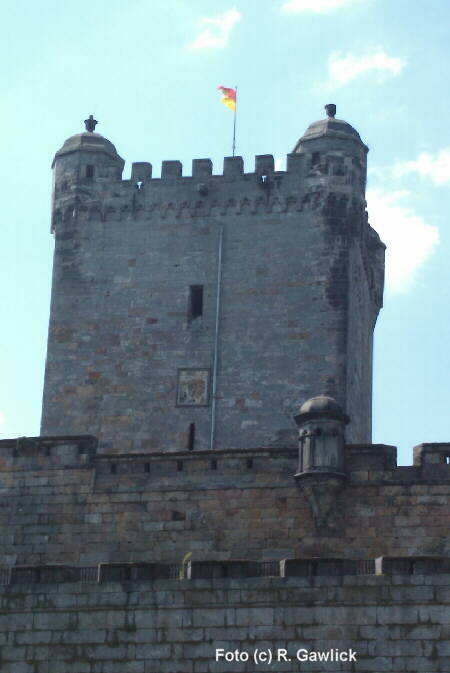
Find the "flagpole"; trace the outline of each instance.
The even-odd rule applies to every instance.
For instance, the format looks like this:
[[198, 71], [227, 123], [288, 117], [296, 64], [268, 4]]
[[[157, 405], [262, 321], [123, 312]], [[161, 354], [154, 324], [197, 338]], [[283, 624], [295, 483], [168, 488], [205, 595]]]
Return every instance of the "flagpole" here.
[[233, 133], [232, 154], [233, 158], [235, 156], [235, 152], [236, 142], [235, 144], [236, 136], [236, 125], [237, 105], [237, 84], [235, 87], [235, 105], [234, 114]]

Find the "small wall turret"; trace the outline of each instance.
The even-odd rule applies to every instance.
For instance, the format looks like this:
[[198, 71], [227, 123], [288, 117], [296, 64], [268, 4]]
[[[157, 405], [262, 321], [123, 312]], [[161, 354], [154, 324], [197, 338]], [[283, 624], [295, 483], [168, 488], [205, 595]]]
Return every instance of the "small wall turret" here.
[[299, 463], [297, 472], [294, 477], [310, 506], [315, 523], [317, 527], [333, 525], [332, 513], [335, 508], [337, 499], [343, 488], [346, 477], [344, 463], [345, 439], [345, 426], [349, 423], [350, 419], [342, 410], [338, 403], [331, 397], [320, 395], [308, 400], [300, 407], [300, 413], [294, 417], [299, 429]]
[[312, 475], [327, 476], [344, 476], [344, 462], [345, 426], [350, 420], [333, 398], [321, 395], [310, 399], [301, 406], [299, 414], [294, 417], [299, 429], [299, 464], [296, 479], [300, 479]]

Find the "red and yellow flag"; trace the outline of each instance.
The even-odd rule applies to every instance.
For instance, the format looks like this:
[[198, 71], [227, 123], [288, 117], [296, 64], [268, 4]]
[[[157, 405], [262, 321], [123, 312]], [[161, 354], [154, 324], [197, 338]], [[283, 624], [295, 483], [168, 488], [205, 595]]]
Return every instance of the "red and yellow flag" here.
[[232, 88], [228, 88], [221, 86], [216, 87], [222, 91], [221, 101], [225, 106], [234, 111], [236, 110], [236, 90]]

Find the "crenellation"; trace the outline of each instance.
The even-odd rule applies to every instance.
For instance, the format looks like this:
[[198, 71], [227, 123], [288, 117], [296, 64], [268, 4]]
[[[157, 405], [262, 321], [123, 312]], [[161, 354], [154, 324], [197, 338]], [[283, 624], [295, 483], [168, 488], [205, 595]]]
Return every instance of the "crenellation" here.
[[422, 443], [413, 448], [414, 458], [414, 465], [441, 465], [450, 464], [450, 442], [448, 443]]
[[[164, 218], [173, 211], [179, 219], [185, 209], [188, 217], [201, 217], [213, 215], [271, 213], [324, 209], [324, 214], [333, 212], [335, 217], [340, 209], [342, 218], [356, 206], [356, 201], [348, 198], [352, 188], [333, 178], [317, 177], [315, 173], [305, 177], [303, 173], [304, 154], [294, 154], [288, 156], [288, 170], [274, 172], [273, 155], [262, 155], [255, 157], [255, 173], [244, 173], [240, 157], [229, 157], [225, 159], [224, 175], [213, 175], [211, 159], [193, 159], [193, 177], [182, 175], [181, 163], [177, 161], [164, 162], [161, 178], [152, 178], [150, 162], [137, 162], [133, 163], [131, 179], [112, 184], [112, 191], [95, 181], [80, 191], [77, 186], [77, 198], [63, 196], [56, 198], [53, 216], [54, 223], [68, 221], [75, 216], [89, 222], [115, 219], [122, 221], [131, 215], [135, 218], [140, 216], [151, 217], [153, 212], [160, 212]], [[244, 181], [247, 194], [237, 202], [235, 211], [229, 211], [228, 206], [236, 200], [230, 193], [236, 191], [227, 179], [230, 175], [239, 176]], [[302, 179], [300, 184], [294, 179], [296, 174], [300, 174]], [[117, 204], [117, 198], [126, 199], [127, 203]], [[197, 198], [205, 201], [201, 210]], [[196, 182], [203, 178], [209, 178], [208, 182]], [[298, 208], [293, 207], [298, 202]]]
[[345, 449], [345, 463], [347, 471], [353, 471], [359, 469], [383, 470], [387, 469], [391, 470], [397, 468], [397, 447], [379, 444], [358, 445], [347, 445]]
[[[261, 480], [263, 466], [266, 475], [292, 477], [297, 466], [298, 448], [263, 447], [258, 449], [232, 449], [195, 452], [189, 452], [176, 450], [150, 453], [125, 453], [97, 454], [98, 441], [94, 436], [82, 436], [28, 437], [0, 440], [0, 456], [3, 472], [27, 469], [40, 470], [52, 470], [56, 466], [62, 469], [95, 468], [97, 479], [107, 477], [120, 481], [123, 475], [146, 475], [146, 479], [168, 476], [179, 472], [177, 465], [183, 461], [182, 475], [178, 474], [178, 478], [197, 475], [201, 482], [208, 471], [210, 487], [225, 474], [240, 476], [246, 472], [254, 480]], [[430, 469], [436, 469], [435, 478], [447, 482], [450, 478], [450, 465], [447, 459], [450, 443], [424, 444], [414, 448], [414, 464], [410, 466], [398, 466], [396, 461], [397, 447], [385, 445], [345, 445], [344, 469], [352, 479], [359, 481], [363, 472], [379, 481], [426, 483], [430, 476]]]
[[[450, 564], [449, 557], [435, 556], [381, 557], [374, 559], [316, 558], [293, 558], [269, 561], [224, 560], [220, 561], [189, 561], [171, 564], [147, 562], [101, 563], [95, 566], [47, 565], [12, 566], [0, 568], [0, 586], [45, 584], [48, 594], [59, 590], [53, 585], [68, 584], [76, 586], [81, 584], [121, 585], [125, 583], [146, 583], [167, 591], [171, 586], [175, 590], [183, 591], [186, 585], [207, 587], [211, 582], [217, 587], [233, 587], [233, 580], [280, 578], [280, 585], [295, 587], [289, 580], [305, 579], [301, 586], [312, 588], [317, 583], [322, 586], [382, 586], [381, 576], [392, 579], [392, 587], [409, 583], [408, 576], [416, 576], [412, 586], [424, 585], [427, 575], [436, 586], [442, 586], [450, 574]], [[409, 602], [414, 602], [413, 591], [409, 588]], [[367, 581], [371, 576], [375, 577], [371, 583]], [[242, 588], [246, 588], [245, 584], [238, 583]], [[332, 591], [327, 594], [331, 596], [336, 592]], [[63, 594], [70, 589], [64, 588]]]
[[243, 175], [244, 171], [244, 164], [242, 156], [235, 156], [231, 157], [225, 157], [223, 164], [223, 177], [231, 177], [241, 175]]
[[267, 155], [257, 155], [255, 158], [255, 175], [268, 178], [268, 176], [274, 172], [274, 159], [273, 155]]
[[[47, 663], [66, 672], [201, 673], [230, 670], [229, 662], [214, 662], [214, 645], [253, 647], [357, 647], [360, 660], [351, 670], [425, 671], [445, 670], [449, 564], [450, 444], [424, 444], [415, 448], [413, 466], [397, 466], [397, 447], [371, 444], [372, 335], [383, 297], [384, 246], [368, 221], [365, 198], [367, 148], [352, 125], [335, 118], [336, 107], [329, 103], [326, 119], [311, 124], [287, 157], [287, 171], [276, 171], [273, 155], [256, 155], [254, 171], [245, 173], [242, 156], [224, 157], [223, 174], [214, 174], [211, 159], [193, 159], [191, 176], [183, 174], [181, 161], [164, 161], [157, 179], [149, 162], [133, 162], [130, 179], [121, 179], [124, 162], [111, 142], [96, 133], [93, 114], [86, 121], [87, 132], [70, 137], [55, 155], [52, 227], [55, 232], [55, 257], [41, 436], [0, 441], [0, 578], [1, 622], [11, 631], [8, 641], [0, 636], [0, 659], [5, 673], [29, 670], [14, 664], [34, 658], [33, 673], [47, 673]], [[290, 662], [277, 662], [276, 670], [293, 670]], [[426, 638], [433, 637], [440, 646], [432, 651]]]
[[130, 182], [136, 186], [138, 182], [139, 183], [145, 184], [147, 180], [152, 180], [152, 164], [148, 162], [133, 162], [131, 171], [131, 175]]
[[[291, 557], [318, 556], [355, 559], [379, 556], [443, 554], [448, 527], [448, 508], [450, 501], [450, 466], [431, 482], [420, 466], [398, 467], [394, 465], [395, 447], [375, 446], [372, 453], [368, 447], [360, 447], [370, 465], [348, 468], [343, 489], [334, 496], [332, 512], [316, 511], [312, 505], [311, 484], [295, 482], [299, 450], [274, 448], [193, 452], [92, 455], [89, 463], [59, 461], [50, 455], [11, 459], [9, 465], [3, 463], [0, 509], [5, 515], [3, 524], [11, 534], [1, 536], [0, 560], [5, 566], [14, 558], [19, 566], [37, 562], [53, 564], [87, 563], [88, 559], [106, 563], [153, 562], [175, 563], [188, 552], [195, 553], [194, 562], [221, 562], [233, 559], [245, 561]], [[433, 527], [426, 521], [429, 508], [433, 508]], [[347, 446], [347, 455], [356, 456], [357, 446]], [[147, 544], [147, 532], [152, 534], [152, 549]], [[61, 438], [61, 447], [70, 443], [67, 438]], [[331, 484], [326, 484], [326, 493], [331, 493]], [[393, 467], [386, 469], [385, 460]]]
[[[121, 178], [119, 182], [112, 180], [108, 174], [99, 174], [92, 177], [80, 177], [78, 170], [66, 168], [55, 182], [54, 196], [55, 206], [59, 209], [65, 201], [73, 199], [74, 195], [83, 198], [91, 197], [104, 199], [107, 193], [118, 196], [117, 190], [131, 189], [140, 191], [151, 186], [155, 189], [164, 187], [173, 191], [179, 189], [183, 185], [190, 190], [193, 185], [193, 179], [209, 177], [216, 189], [223, 179], [224, 189], [229, 185], [227, 178], [240, 176], [247, 184], [255, 176], [257, 185], [261, 186], [261, 176], [272, 175], [272, 181], [277, 189], [281, 188], [283, 178], [290, 179], [299, 174], [309, 187], [330, 185], [344, 189], [351, 193], [355, 188], [354, 173], [351, 169], [354, 165], [349, 157], [344, 157], [342, 152], [340, 157], [335, 153], [329, 155], [330, 161], [326, 164], [314, 164], [311, 155], [295, 153], [287, 154], [287, 171], [275, 171], [273, 155], [256, 155], [254, 172], [244, 173], [243, 158], [238, 156], [224, 158], [223, 172], [214, 174], [211, 159], [192, 159], [192, 176], [183, 175], [181, 162], [177, 160], [162, 161], [160, 178], [154, 177], [152, 173], [152, 164], [148, 162], [133, 162], [129, 179]], [[309, 168], [305, 174], [305, 166]], [[170, 180], [164, 185], [166, 178]]]
[[177, 178], [182, 176], [182, 165], [180, 161], [176, 160], [168, 160], [162, 162], [161, 171], [161, 180], [169, 178]]
[[208, 177], [212, 176], [212, 172], [213, 168], [212, 161], [209, 159], [194, 159], [192, 162], [192, 178], [204, 177]]
[[0, 457], [3, 471], [21, 469], [51, 469], [53, 465], [65, 468], [76, 466], [90, 467], [97, 450], [98, 442], [94, 436], [86, 435], [78, 436], [20, 437], [16, 439], [10, 439], [0, 440]]

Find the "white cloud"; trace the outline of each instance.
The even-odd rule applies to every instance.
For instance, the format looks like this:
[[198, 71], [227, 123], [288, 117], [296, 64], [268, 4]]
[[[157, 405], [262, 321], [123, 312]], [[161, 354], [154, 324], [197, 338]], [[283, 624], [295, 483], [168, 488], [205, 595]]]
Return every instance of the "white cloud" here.
[[4, 412], [0, 411], [0, 425], [1, 425], [5, 424], [7, 420], [6, 416]]
[[241, 15], [236, 8], [232, 8], [216, 18], [205, 18], [201, 19], [201, 24], [204, 28], [195, 40], [189, 45], [194, 49], [221, 48], [226, 46], [231, 31], [236, 22], [241, 19]]
[[365, 73], [378, 73], [379, 76], [398, 76], [402, 71], [405, 65], [404, 59], [389, 56], [383, 49], [379, 48], [363, 55], [355, 56], [352, 52], [345, 55], [340, 52], [335, 52], [330, 55], [328, 61], [328, 85], [335, 87], [341, 86], [346, 84], [352, 80]]
[[354, 4], [355, 0], [287, 0], [281, 7], [283, 10], [296, 13], [304, 12], [323, 13], [337, 9], [350, 4]]
[[424, 152], [419, 155], [416, 160], [397, 163], [394, 167], [394, 175], [397, 177], [412, 173], [416, 173], [423, 177], [429, 177], [435, 185], [442, 185], [450, 182], [450, 147], [447, 147], [434, 154]]
[[386, 286], [393, 291], [404, 291], [414, 279], [416, 272], [426, 259], [430, 257], [439, 241], [439, 232], [437, 227], [429, 224], [409, 206], [404, 204], [404, 200], [410, 196], [410, 192], [405, 190], [391, 191], [386, 191], [379, 189], [368, 190], [367, 196], [369, 219], [371, 224], [376, 230], [387, 247], [386, 254]]

